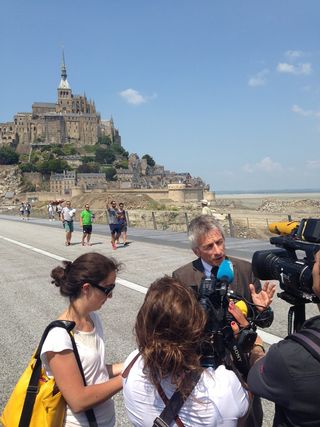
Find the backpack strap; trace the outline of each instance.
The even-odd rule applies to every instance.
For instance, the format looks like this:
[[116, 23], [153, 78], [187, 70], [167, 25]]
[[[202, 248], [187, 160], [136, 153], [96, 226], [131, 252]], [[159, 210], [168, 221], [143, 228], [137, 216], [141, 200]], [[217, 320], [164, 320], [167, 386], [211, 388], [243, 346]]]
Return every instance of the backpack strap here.
[[179, 411], [199, 380], [202, 372], [198, 372], [193, 374], [193, 386], [189, 394], [183, 397], [180, 391], [175, 391], [169, 400], [163, 390], [159, 382], [157, 385], [157, 389], [162, 399], [166, 406], [161, 413], [154, 421], [153, 427], [168, 427], [174, 419], [178, 427], [185, 427], [178, 415]]
[[163, 390], [160, 384], [157, 384], [157, 389], [160, 396], [165, 404], [165, 407], [161, 413], [159, 417], [155, 418], [154, 422], [153, 427], [168, 427], [174, 419], [178, 427], [184, 427], [183, 423], [179, 417], [178, 414], [185, 401], [182, 397], [181, 392], [175, 391], [169, 400]]
[[308, 351], [320, 362], [320, 330], [316, 328], [308, 328], [302, 329], [300, 331], [290, 335], [285, 339], [290, 339], [295, 341], [299, 343]]
[[[153, 427], [169, 427], [170, 424], [174, 419], [178, 427], [184, 427], [183, 423], [179, 417], [178, 414], [185, 401], [189, 395], [187, 395], [184, 399], [179, 391], [175, 391], [169, 401], [161, 386], [159, 382], [156, 386], [159, 394], [165, 404], [165, 407], [161, 413], [159, 417], [155, 418], [154, 422]], [[131, 361], [123, 372], [122, 375], [123, 378], [127, 378], [129, 374], [132, 367], [137, 360], [141, 353], [139, 352]], [[199, 380], [202, 373], [198, 372], [193, 375], [193, 386], [189, 394], [190, 394], [195, 386]]]
[[[50, 330], [55, 327], [63, 327], [68, 333], [72, 343], [73, 349], [79, 368], [82, 377], [85, 385], [86, 385], [83, 370], [78, 352], [74, 338], [71, 332], [75, 325], [75, 321], [57, 320], [52, 322], [46, 327], [34, 356], [35, 363], [30, 380], [28, 385], [25, 399], [19, 424], [19, 427], [28, 427], [31, 419], [34, 405], [38, 391], [38, 385], [41, 373], [42, 364], [40, 356], [43, 344]], [[95, 416], [93, 410], [91, 409], [85, 411], [90, 427], [97, 427]]]

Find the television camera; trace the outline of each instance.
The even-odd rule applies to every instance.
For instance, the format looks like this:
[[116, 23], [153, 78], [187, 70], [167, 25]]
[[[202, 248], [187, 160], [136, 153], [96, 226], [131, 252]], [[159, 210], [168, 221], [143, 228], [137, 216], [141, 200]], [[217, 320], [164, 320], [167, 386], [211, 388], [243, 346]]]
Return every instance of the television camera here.
[[[249, 370], [249, 363], [247, 354], [251, 349], [257, 337], [256, 326], [266, 327], [270, 326], [273, 320], [273, 313], [270, 308], [262, 312], [257, 312], [254, 305], [249, 301], [244, 301], [243, 297], [237, 296], [233, 291], [229, 290], [229, 285], [233, 280], [234, 277], [232, 263], [228, 260], [224, 260], [218, 269], [217, 278], [213, 277], [203, 279], [197, 292], [198, 301], [207, 313], [206, 336], [207, 338], [201, 347], [201, 362], [203, 367], [216, 367], [222, 364], [229, 366], [233, 364], [245, 378]], [[230, 300], [234, 300], [236, 304], [247, 318], [249, 325], [245, 328], [240, 328], [237, 340], [235, 337], [230, 323], [234, 320], [228, 310]]]
[[320, 219], [302, 219], [300, 223], [296, 222], [292, 226], [292, 223], [274, 223], [269, 226], [270, 231], [281, 235], [270, 238], [270, 243], [276, 246], [279, 249], [257, 251], [253, 254], [252, 263], [253, 274], [261, 280], [278, 280], [282, 291], [276, 295], [293, 306], [289, 308], [288, 321], [288, 334], [300, 329], [305, 319], [305, 303], [320, 303], [320, 299], [315, 295], [312, 289], [312, 270], [314, 262], [314, 255], [320, 248]]

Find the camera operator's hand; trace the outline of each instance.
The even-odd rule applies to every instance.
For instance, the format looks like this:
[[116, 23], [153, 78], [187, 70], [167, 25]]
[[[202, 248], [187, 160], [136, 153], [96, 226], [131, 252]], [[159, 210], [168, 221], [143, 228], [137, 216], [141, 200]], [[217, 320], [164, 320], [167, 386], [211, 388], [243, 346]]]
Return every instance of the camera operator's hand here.
[[263, 286], [261, 291], [257, 294], [253, 284], [249, 284], [249, 288], [251, 293], [252, 300], [256, 307], [258, 311], [262, 312], [263, 311], [269, 307], [273, 300], [273, 297], [275, 293], [276, 289], [276, 284], [271, 282], [266, 281]]
[[312, 273], [313, 282], [313, 286], [312, 288], [314, 293], [320, 298], [320, 249], [314, 256], [314, 261], [315, 261], [313, 266]]

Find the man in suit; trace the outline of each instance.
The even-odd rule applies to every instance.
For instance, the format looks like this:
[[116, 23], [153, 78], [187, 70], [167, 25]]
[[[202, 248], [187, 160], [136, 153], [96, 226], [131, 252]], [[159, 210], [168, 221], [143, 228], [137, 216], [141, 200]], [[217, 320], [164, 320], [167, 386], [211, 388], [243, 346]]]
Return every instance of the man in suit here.
[[[189, 238], [192, 250], [198, 258], [192, 262], [185, 265], [179, 268], [173, 272], [173, 277], [187, 286], [199, 286], [203, 278], [208, 277], [216, 277], [220, 264], [227, 258], [232, 262], [234, 270], [234, 281], [229, 285], [229, 290], [233, 290], [237, 295], [255, 303], [257, 311], [264, 311], [271, 304], [275, 289], [275, 284], [271, 284], [267, 282], [261, 287], [260, 281], [253, 276], [250, 263], [246, 261], [227, 257], [225, 251], [225, 239], [222, 230], [214, 218], [209, 215], [200, 215], [192, 220], [189, 226]], [[251, 410], [246, 421], [246, 427], [258, 427], [262, 426], [263, 415], [261, 402], [259, 398], [254, 397]], [[273, 319], [272, 311], [268, 308], [270, 315]]]

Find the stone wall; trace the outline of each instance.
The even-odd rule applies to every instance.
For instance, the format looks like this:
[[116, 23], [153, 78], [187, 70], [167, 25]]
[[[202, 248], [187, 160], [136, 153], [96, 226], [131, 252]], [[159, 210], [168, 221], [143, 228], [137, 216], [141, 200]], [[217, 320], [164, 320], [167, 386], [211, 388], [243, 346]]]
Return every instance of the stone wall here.
[[[116, 194], [114, 195], [123, 194], [137, 195], [144, 194], [156, 201], [164, 201], [171, 200], [178, 203], [198, 202], [204, 198], [203, 189], [199, 188], [191, 189], [193, 188], [183, 188], [157, 189], [114, 189], [109, 187], [105, 190], [95, 191], [90, 192], [92, 194], [97, 193]], [[34, 197], [38, 197], [38, 200], [50, 200], [69, 197], [75, 197], [89, 192], [83, 190], [81, 187], [72, 187], [68, 196], [57, 192], [45, 192], [33, 193]], [[176, 186], [178, 185], [183, 186], [183, 184], [173, 184]], [[207, 198], [208, 196], [208, 192], [206, 192]]]

